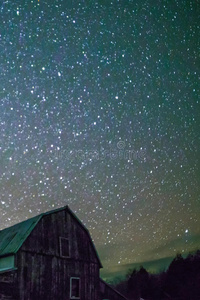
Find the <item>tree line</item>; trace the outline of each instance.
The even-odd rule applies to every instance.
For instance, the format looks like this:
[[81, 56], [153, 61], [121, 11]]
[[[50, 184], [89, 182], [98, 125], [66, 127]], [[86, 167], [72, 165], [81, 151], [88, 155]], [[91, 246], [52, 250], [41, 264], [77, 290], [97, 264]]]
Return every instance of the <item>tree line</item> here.
[[130, 300], [137, 300], [141, 299], [150, 300], [200, 300], [200, 249], [194, 255], [190, 254], [184, 259], [181, 254], [177, 254], [169, 266], [167, 270], [162, 272], [158, 274], [154, 274], [148, 273], [146, 269], [142, 267], [138, 270], [135, 269], [127, 274], [126, 279], [113, 287]]

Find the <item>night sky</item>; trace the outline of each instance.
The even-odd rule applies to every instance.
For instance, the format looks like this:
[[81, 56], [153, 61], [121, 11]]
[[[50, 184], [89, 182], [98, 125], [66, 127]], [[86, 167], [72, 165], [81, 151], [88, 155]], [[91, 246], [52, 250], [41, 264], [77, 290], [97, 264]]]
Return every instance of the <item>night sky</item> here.
[[200, 66], [199, 51], [200, 3], [196, 0], [165, 1], [117, 0], [88, 1], [56, 0], [0, 0], [0, 7], [0, 171], [0, 225], [1, 229], [43, 212], [67, 205], [74, 211], [90, 231], [104, 268], [102, 274], [104, 278], [125, 272], [134, 264], [148, 264], [149, 270], [155, 271], [162, 267], [162, 262], [174, 257], [178, 251], [184, 254], [200, 248], [200, 184], [199, 155], [200, 141], [199, 72]]

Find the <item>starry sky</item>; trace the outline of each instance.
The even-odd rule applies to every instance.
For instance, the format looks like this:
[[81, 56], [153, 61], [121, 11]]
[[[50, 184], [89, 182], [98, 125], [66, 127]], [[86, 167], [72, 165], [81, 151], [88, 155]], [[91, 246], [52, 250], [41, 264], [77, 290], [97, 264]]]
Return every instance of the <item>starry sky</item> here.
[[80, 1], [66, 0], [0, 0], [0, 7], [0, 124], [0, 225], [1, 229], [48, 210], [68, 205], [89, 229], [104, 267], [101, 275], [106, 278], [127, 272], [130, 267], [143, 264], [153, 271], [158, 270], [179, 252], [184, 254], [200, 248], [199, 150], [200, 146], [199, 132], [200, 118], [199, 95], [199, 49], [199, 27], [200, 3], [195, 0], [160, 0], [156, 1], [138, 0], [85, 0]]

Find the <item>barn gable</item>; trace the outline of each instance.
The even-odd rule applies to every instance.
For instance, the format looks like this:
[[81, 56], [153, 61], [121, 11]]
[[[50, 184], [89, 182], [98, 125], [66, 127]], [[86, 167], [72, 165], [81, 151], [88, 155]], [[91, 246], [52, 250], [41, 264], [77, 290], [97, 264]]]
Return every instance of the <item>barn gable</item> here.
[[68, 207], [68, 206], [47, 212], [0, 231], [0, 299], [11, 300], [31, 300], [36, 299], [41, 300], [46, 299], [69, 300], [73, 299], [92, 300], [100, 300], [105, 299], [122, 300], [126, 299], [120, 294], [105, 283], [99, 277], [99, 270], [102, 266], [96, 250], [88, 230]]
[[[74, 222], [67, 222], [70, 224], [76, 223], [76, 226], [79, 226], [82, 230], [84, 237], [79, 236], [78, 239], [83, 239], [87, 236], [88, 247], [85, 248], [89, 250], [90, 259], [93, 256], [98, 263], [100, 268], [102, 267], [99, 257], [88, 230], [87, 229], [76, 216], [69, 208], [70, 207], [66, 206], [65, 207], [46, 212], [41, 214], [37, 216], [22, 222], [0, 231], [0, 268], [1, 266], [1, 257], [10, 256], [11, 258], [13, 254], [17, 253], [20, 248], [23, 249], [25, 246], [26, 250], [33, 234], [40, 236], [40, 231], [43, 230], [43, 234], [45, 234], [50, 237], [47, 241], [51, 242], [50, 236], [53, 234], [54, 230], [53, 226], [59, 226], [56, 221], [57, 219], [59, 224], [59, 218], [56, 214], [65, 214], [67, 215], [62, 217], [70, 219]], [[67, 223], [63, 229], [65, 231], [65, 235], [63, 231], [63, 237], [67, 236], [66, 235], [66, 231], [70, 229], [67, 229]], [[54, 224], [52, 224], [47, 220], [51, 218], [53, 220]], [[41, 246], [41, 251], [43, 246], [45, 247], [44, 240]], [[33, 247], [37, 246], [32, 244], [31, 247]], [[59, 227], [62, 228], [63, 224]], [[53, 254], [52, 252], [48, 254]]]

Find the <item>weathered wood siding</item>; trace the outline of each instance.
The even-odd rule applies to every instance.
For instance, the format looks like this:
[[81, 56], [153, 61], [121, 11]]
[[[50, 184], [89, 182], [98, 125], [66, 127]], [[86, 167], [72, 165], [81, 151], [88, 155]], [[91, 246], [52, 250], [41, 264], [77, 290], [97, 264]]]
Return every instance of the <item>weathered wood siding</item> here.
[[[16, 259], [18, 271], [18, 283], [20, 296], [20, 300], [38, 300], [43, 299], [70, 300], [70, 277], [79, 277], [81, 285], [81, 300], [99, 300], [99, 263], [90, 239], [86, 231], [72, 215], [66, 210], [43, 216], [42, 218], [33, 230], [16, 255]], [[60, 250], [59, 237], [64, 237], [69, 239], [70, 247], [70, 258], [62, 258], [60, 255]]]
[[17, 288], [17, 275], [16, 271], [11, 271], [13, 272], [6, 272], [0, 273], [0, 300], [5, 300], [9, 299], [10, 300], [14, 300], [18, 299]]

